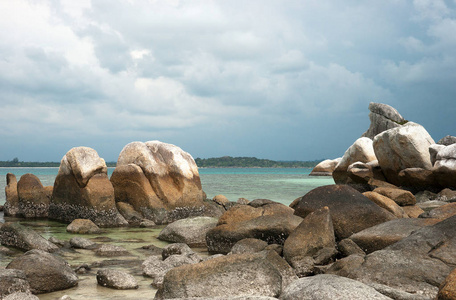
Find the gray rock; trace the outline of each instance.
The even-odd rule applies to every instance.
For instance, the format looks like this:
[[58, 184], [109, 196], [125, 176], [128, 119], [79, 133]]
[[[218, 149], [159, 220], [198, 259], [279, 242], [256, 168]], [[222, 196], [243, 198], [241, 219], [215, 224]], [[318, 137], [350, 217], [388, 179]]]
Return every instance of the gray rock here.
[[373, 288], [361, 282], [347, 278], [328, 274], [323, 274], [309, 277], [300, 278], [289, 285], [280, 296], [280, 300], [310, 299], [329, 300], [337, 299], [344, 300], [351, 300], [360, 299], [358, 300], [371, 299], [385, 300], [392, 299], [378, 292]]
[[170, 224], [165, 227], [159, 234], [158, 239], [170, 242], [180, 243], [184, 243], [190, 246], [195, 247], [206, 247], [206, 233], [217, 225], [218, 219], [209, 217], [195, 217], [193, 218], [181, 219]]
[[70, 233], [81, 234], [94, 234], [99, 233], [102, 231], [101, 230], [95, 223], [88, 219], [75, 219], [67, 226], [66, 231]]
[[436, 158], [433, 171], [436, 177], [437, 182], [444, 187], [456, 188], [456, 144], [452, 144], [445, 147], [438, 152]]
[[438, 141], [437, 144], [447, 146], [451, 145], [456, 143], [456, 137], [454, 136], [448, 135]]
[[10, 216], [14, 217], [16, 216], [20, 216], [19, 207], [17, 188], [17, 179], [15, 175], [11, 173], [7, 173], [6, 178], [7, 186], [6, 184], [5, 191], [6, 201], [4, 207], [4, 212], [5, 216]]
[[98, 284], [105, 287], [124, 290], [127, 289], [137, 289], [139, 286], [137, 280], [131, 275], [123, 271], [111, 269], [101, 269], [97, 272], [97, 276], [96, 276]]
[[18, 223], [5, 223], [0, 229], [0, 241], [2, 245], [8, 246], [12, 246], [26, 251], [34, 249], [38, 249], [50, 252], [53, 252], [59, 249], [56, 245], [50, 242], [34, 231], [21, 225]]
[[348, 238], [340, 241], [337, 245], [337, 247], [341, 255], [345, 257], [355, 254], [364, 256], [366, 253], [352, 240]]
[[445, 188], [439, 192], [437, 198], [441, 201], [452, 202], [456, 202], [456, 191], [448, 188]]
[[124, 247], [115, 245], [107, 244], [103, 244], [95, 251], [96, 255], [101, 256], [108, 257], [123, 256], [127, 256], [131, 255]]
[[278, 297], [284, 288], [297, 278], [290, 266], [279, 256], [274, 251], [264, 252], [249, 254], [241, 254], [224, 256], [215, 258], [196, 264], [190, 265], [186, 265], [170, 270], [165, 276], [162, 287], [160, 287], [154, 299], [190, 298], [193, 297], [215, 297], [258, 296]]
[[309, 175], [310, 176], [332, 176], [332, 174], [337, 165], [341, 160], [343, 158], [338, 158], [336, 159], [327, 159], [317, 164], [313, 169]]
[[38, 300], [40, 299], [36, 296], [30, 293], [19, 292], [15, 292], [1, 299], [8, 300]]
[[230, 254], [254, 253], [259, 252], [264, 250], [268, 245], [265, 241], [260, 240], [258, 239], [249, 238], [238, 241], [232, 248]]
[[188, 255], [195, 254], [193, 250], [186, 244], [182, 243], [176, 243], [165, 246], [162, 250], [162, 256], [163, 260], [164, 260], [170, 256], [175, 255]]
[[20, 270], [8, 269], [0, 269], [0, 299], [2, 299], [8, 295], [12, 294], [17, 292], [30, 293], [30, 286], [27, 280], [24, 272]]
[[88, 239], [80, 237], [74, 237], [69, 240], [70, 245], [74, 248], [85, 249], [95, 249], [97, 246], [97, 244], [93, 242]]
[[78, 282], [78, 278], [74, 271], [70, 267], [66, 261], [57, 256], [41, 250], [30, 250], [23, 255], [15, 259], [7, 265], [6, 269], [15, 269], [23, 271], [30, 285], [31, 291], [33, 293], [46, 293], [70, 288], [76, 286]]
[[429, 150], [431, 162], [432, 165], [434, 166], [435, 163], [437, 158], [437, 153], [441, 150], [445, 148], [447, 146], [436, 144], [434, 144], [429, 146]]
[[369, 129], [361, 136], [366, 137], [373, 139], [378, 134], [384, 131], [400, 126], [407, 121], [401, 116], [397, 110], [390, 106], [385, 104], [371, 102], [369, 105], [369, 109], [370, 111], [369, 116], [371, 123]]
[[52, 192], [52, 187], [44, 187], [41, 182], [39, 178], [32, 174], [29, 173], [22, 175], [17, 185], [17, 189], [19, 209], [19, 214], [27, 218], [44, 218], [48, 216], [49, 205]]

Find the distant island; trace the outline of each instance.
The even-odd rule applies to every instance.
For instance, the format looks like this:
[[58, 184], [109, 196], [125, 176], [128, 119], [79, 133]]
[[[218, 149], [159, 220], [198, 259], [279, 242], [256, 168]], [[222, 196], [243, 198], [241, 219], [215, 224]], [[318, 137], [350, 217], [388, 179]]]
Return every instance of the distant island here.
[[[229, 167], [252, 168], [313, 168], [323, 160], [303, 161], [275, 161], [267, 159], [260, 159], [253, 157], [239, 157], [223, 156], [225, 157], [211, 158], [196, 158], [195, 161], [198, 167], [203, 168], [225, 168]], [[0, 167], [59, 167], [61, 162], [28, 162], [20, 161], [17, 157], [10, 161], [0, 161]], [[116, 162], [107, 162], [107, 167], [116, 167]]]

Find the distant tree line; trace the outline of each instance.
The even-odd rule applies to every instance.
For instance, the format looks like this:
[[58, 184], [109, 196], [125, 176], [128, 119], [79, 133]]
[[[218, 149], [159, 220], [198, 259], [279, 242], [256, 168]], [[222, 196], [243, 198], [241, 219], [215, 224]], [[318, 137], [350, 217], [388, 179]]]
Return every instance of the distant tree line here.
[[[20, 161], [17, 157], [9, 161], [0, 161], [0, 167], [58, 167], [60, 166], [60, 162], [28, 162]], [[114, 167], [116, 166], [116, 162], [108, 162], [106, 163], [108, 167]]]
[[238, 167], [255, 168], [253, 167], [266, 168], [312, 168], [316, 166], [316, 165], [323, 160], [305, 161], [275, 161], [267, 159], [260, 159], [253, 157], [239, 157], [223, 156], [225, 157], [213, 158], [202, 159], [200, 158], [196, 158], [195, 161], [198, 167], [207, 168]]

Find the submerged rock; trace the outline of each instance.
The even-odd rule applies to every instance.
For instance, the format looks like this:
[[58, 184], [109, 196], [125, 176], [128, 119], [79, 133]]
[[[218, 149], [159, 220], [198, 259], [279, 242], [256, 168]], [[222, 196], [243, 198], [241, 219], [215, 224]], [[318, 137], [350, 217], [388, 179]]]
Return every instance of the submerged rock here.
[[179, 243], [184, 243], [190, 246], [195, 247], [206, 247], [206, 233], [217, 225], [218, 219], [209, 217], [195, 217], [193, 218], [189, 218], [178, 220], [166, 226], [159, 234], [158, 239], [165, 241]]
[[105, 287], [124, 290], [129, 289], [137, 289], [139, 286], [136, 279], [131, 275], [123, 271], [111, 269], [101, 269], [97, 272], [97, 276], [96, 276], [98, 284]]
[[89, 219], [99, 226], [109, 227], [110, 226], [122, 226], [128, 224], [126, 220], [120, 215], [116, 208], [114, 196], [114, 190], [110, 181], [107, 175], [107, 168], [104, 160], [100, 158], [95, 150], [87, 147], [77, 147], [71, 149], [62, 159], [58, 174], [55, 180], [53, 193], [49, 211], [49, 217], [58, 220], [69, 223], [76, 219]]
[[91, 234], [100, 233], [101, 231], [99, 227], [89, 219], [75, 219], [67, 226], [66, 231], [70, 233], [85, 234]]

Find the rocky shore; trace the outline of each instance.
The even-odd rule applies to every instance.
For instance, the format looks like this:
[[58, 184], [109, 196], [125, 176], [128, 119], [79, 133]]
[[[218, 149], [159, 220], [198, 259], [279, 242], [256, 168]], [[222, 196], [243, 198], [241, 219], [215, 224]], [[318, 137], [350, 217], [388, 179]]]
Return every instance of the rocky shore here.
[[[78, 235], [70, 240], [45, 239], [36, 232], [15, 222], [0, 224], [1, 253], [19, 249], [23, 254], [14, 256], [5, 269], [0, 269], [0, 299], [37, 299], [36, 294], [68, 289], [78, 284], [78, 275], [88, 272], [94, 265], [69, 266], [63, 255], [73, 249], [84, 249], [96, 256], [113, 258], [110, 264], [99, 266], [94, 276], [100, 286], [113, 289], [138, 289], [138, 283], [131, 273], [140, 272], [158, 291], [145, 299], [429, 299], [456, 299], [456, 137], [447, 137], [436, 143], [422, 126], [405, 120], [395, 109], [384, 104], [370, 103], [371, 127], [338, 159], [324, 161], [314, 169], [314, 175], [331, 175], [337, 184], [317, 188], [297, 199], [289, 206], [265, 199], [230, 201], [220, 194], [209, 201], [202, 189], [197, 167], [191, 155], [176, 146], [155, 141], [130, 143], [121, 151], [114, 174], [108, 179], [105, 161], [92, 149], [84, 147], [73, 148], [64, 156], [53, 187], [43, 187], [35, 175], [23, 175], [18, 182], [13, 174], [7, 174], [5, 215], [26, 218], [48, 218], [69, 224], [67, 230]], [[129, 257], [129, 250], [109, 243], [102, 245], [81, 235], [91, 232], [103, 236], [103, 228], [124, 226], [137, 227], [155, 226], [166, 223], [158, 238], [171, 244], [162, 248], [150, 247], [144, 260], [132, 262], [131, 272], [116, 269], [117, 264], [126, 264], [115, 257]], [[209, 253], [207, 257], [199, 254], [189, 247], [205, 247]]]

